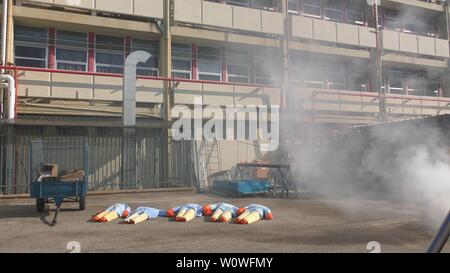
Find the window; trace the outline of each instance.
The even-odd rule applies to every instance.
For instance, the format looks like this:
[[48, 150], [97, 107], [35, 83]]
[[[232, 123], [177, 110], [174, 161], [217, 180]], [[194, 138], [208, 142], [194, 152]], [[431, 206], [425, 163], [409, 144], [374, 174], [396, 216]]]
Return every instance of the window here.
[[221, 52], [219, 48], [217, 48], [198, 46], [198, 69], [199, 79], [202, 80], [221, 81], [221, 76], [222, 72], [221, 65]]
[[403, 83], [404, 77], [404, 72], [402, 69], [398, 69], [390, 68], [387, 73], [388, 73], [389, 91], [389, 93], [399, 94], [403, 94], [405, 93], [404, 88], [404, 81]]
[[227, 65], [228, 81], [238, 83], [250, 83], [250, 72], [249, 74], [250, 67], [250, 63], [249, 54], [247, 51], [230, 49], [226, 53]]
[[321, 17], [321, 7], [320, 0], [304, 0], [303, 5], [303, 14], [309, 16], [319, 18]]
[[325, 19], [337, 22], [342, 22], [343, 18], [343, 14], [341, 5], [341, 1], [335, 0], [327, 0], [325, 4]]
[[87, 34], [74, 32], [62, 31], [58, 30], [56, 40], [56, 65], [57, 69], [67, 70], [82, 71], [87, 71]]
[[305, 73], [305, 79], [306, 87], [313, 88], [325, 88], [325, 80], [326, 76], [324, 72], [325, 71], [326, 71], [325, 65], [324, 65], [312, 62], [314, 63], [310, 63], [310, 65]]
[[410, 71], [406, 71], [406, 79], [405, 83], [407, 88], [407, 94], [412, 95], [414, 95], [423, 96], [425, 92], [425, 83], [422, 71], [414, 71], [408, 70]]
[[258, 9], [274, 11], [276, 10], [275, 1], [273, 0], [253, 0], [253, 8]]
[[255, 79], [255, 83], [259, 84], [270, 85], [275, 85], [277, 76], [276, 77], [277, 65], [276, 60], [275, 58], [269, 59], [271, 58], [255, 58], [254, 65]]
[[138, 39], [132, 39], [132, 52], [141, 50], [150, 53], [151, 55], [150, 59], [144, 63], [139, 63], [137, 66], [137, 75], [151, 76], [155, 76], [155, 77], [159, 75], [159, 41], [142, 40]]
[[124, 54], [124, 45], [123, 38], [117, 37], [108, 36], [100, 35], [96, 35], [96, 72], [113, 73], [123, 74]]
[[358, 66], [352, 65], [354, 66], [348, 66], [347, 70], [348, 80], [347, 88], [348, 90], [357, 91], [363, 91], [363, 92], [367, 91], [367, 83], [365, 73], [358, 68], [363, 66]]
[[18, 66], [45, 68], [47, 67], [47, 39], [48, 35], [47, 33], [47, 29], [40, 28], [28, 27], [16, 26], [14, 31], [15, 41], [15, 64]]
[[246, 7], [250, 7], [250, 0], [227, 0], [226, 3], [230, 5], [241, 6]]
[[410, 13], [404, 14], [400, 14], [398, 10], [385, 9], [385, 27], [392, 30], [401, 31], [408, 33], [421, 35], [435, 37], [439, 36], [439, 31], [436, 27], [438, 18], [432, 17], [425, 17], [421, 14]]
[[403, 29], [403, 25], [401, 21], [397, 19], [399, 15], [397, 10], [385, 9], [384, 12], [384, 24], [386, 28], [393, 30], [401, 31]]
[[174, 43], [172, 46], [172, 78], [178, 78], [191, 79], [192, 57], [192, 52], [191, 45], [182, 44]]
[[327, 66], [328, 88], [338, 90], [345, 90], [346, 88], [346, 68], [344, 64], [333, 64], [329, 63]]
[[346, 22], [350, 24], [363, 25], [364, 25], [364, 15], [363, 8], [360, 1], [356, 0], [349, 0], [345, 2], [346, 4]]
[[299, 4], [298, 0], [288, 0], [288, 12], [291, 14], [299, 14]]
[[427, 80], [425, 83], [425, 96], [435, 96], [435, 97], [440, 95], [439, 88], [440, 90], [440, 86], [439, 81], [435, 80]]

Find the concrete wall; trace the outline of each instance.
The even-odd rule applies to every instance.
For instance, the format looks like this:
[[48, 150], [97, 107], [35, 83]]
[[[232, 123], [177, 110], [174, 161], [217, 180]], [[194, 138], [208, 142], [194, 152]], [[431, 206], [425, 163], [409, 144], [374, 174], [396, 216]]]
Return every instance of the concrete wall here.
[[[369, 92], [354, 92], [334, 90], [327, 90], [304, 88], [299, 88], [294, 92], [301, 94], [297, 105], [301, 105], [301, 110], [314, 110], [316, 115], [320, 116], [322, 111], [332, 116], [329, 111], [334, 111], [336, 116], [342, 115], [369, 114], [377, 114], [379, 111], [377, 93]], [[437, 115], [446, 113], [450, 113], [450, 98], [442, 98], [421, 96], [386, 94], [387, 113], [405, 115]]]
[[269, 33], [270, 34], [281, 35], [284, 33], [283, 20], [283, 15], [280, 13], [235, 6], [226, 5], [218, 3], [209, 2], [198, 0], [175, 0], [175, 20], [180, 22], [205, 25], [223, 28], [231, 28], [245, 31]]
[[217, 143], [219, 143], [222, 165], [222, 170], [229, 170], [238, 163], [249, 163], [255, 160], [259, 159], [255, 150], [259, 148], [251, 141], [244, 141], [226, 140], [222, 140]]
[[449, 57], [449, 44], [448, 40], [445, 40], [436, 38], [403, 33], [387, 30], [383, 30], [383, 47], [387, 50], [398, 51], [416, 54], [427, 55], [439, 57]]
[[[98, 101], [122, 101], [122, 78], [118, 77], [94, 76], [43, 72], [21, 71], [18, 78], [18, 96], [23, 97], [45, 98]], [[204, 104], [227, 105], [259, 105], [269, 103], [279, 105], [281, 98], [281, 92], [279, 88], [243, 86], [224, 84], [197, 83], [187, 82], [180, 82], [175, 89], [175, 103], [182, 104], [193, 104], [195, 95], [202, 97]], [[162, 88], [164, 82], [159, 80], [137, 79], [137, 101], [148, 103], [162, 103], [163, 99]]]
[[148, 17], [155, 18], [163, 18], [163, 0], [81, 0], [77, 1], [69, 0], [28, 0], [34, 2], [38, 2], [80, 8], [84, 9], [88, 9], [118, 13], [131, 15], [135, 15]]
[[349, 24], [339, 23], [317, 19], [300, 16], [291, 16], [291, 24], [292, 28], [291, 35], [297, 38], [311, 39], [328, 42], [372, 48], [376, 47], [376, 37], [373, 29]]

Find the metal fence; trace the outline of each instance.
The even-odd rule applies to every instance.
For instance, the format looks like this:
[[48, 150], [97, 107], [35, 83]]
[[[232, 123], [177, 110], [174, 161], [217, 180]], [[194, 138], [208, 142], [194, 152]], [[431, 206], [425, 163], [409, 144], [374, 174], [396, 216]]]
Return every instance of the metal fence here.
[[[49, 139], [53, 141], [64, 141], [69, 142], [86, 141], [88, 146], [88, 190], [93, 191], [105, 190], [142, 189], [183, 186], [192, 186], [190, 151], [190, 141], [173, 142], [173, 158], [169, 165], [171, 178], [164, 177], [167, 153], [166, 142], [162, 129], [136, 128], [133, 141], [124, 141], [122, 128], [95, 127], [18, 126], [0, 130], [0, 194], [12, 194], [29, 193], [28, 184], [30, 180], [30, 142]], [[123, 181], [122, 155], [124, 149], [135, 149], [135, 165], [136, 180]], [[64, 158], [62, 162], [57, 164], [64, 164]]]

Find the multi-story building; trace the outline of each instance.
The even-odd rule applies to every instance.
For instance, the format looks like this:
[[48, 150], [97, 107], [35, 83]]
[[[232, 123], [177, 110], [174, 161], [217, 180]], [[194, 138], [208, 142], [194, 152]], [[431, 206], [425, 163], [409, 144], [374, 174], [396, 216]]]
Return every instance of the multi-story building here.
[[[24, 168], [28, 140], [40, 136], [86, 136], [90, 138], [93, 158], [91, 180], [95, 182], [93, 189], [113, 188], [120, 183], [120, 149], [112, 149], [121, 145], [122, 77], [124, 60], [131, 51], [143, 50], [152, 54], [151, 59], [137, 68], [137, 144], [142, 152], [137, 168], [139, 181], [156, 186], [165, 168], [160, 162], [167, 151], [157, 144], [164, 142], [163, 129], [169, 125], [162, 119], [165, 92], [172, 94], [173, 103], [192, 105], [194, 96], [202, 96], [204, 104], [233, 105], [280, 105], [300, 123], [349, 124], [372, 123], [381, 117], [390, 119], [450, 113], [450, 84], [448, 80], [449, 38], [449, 9], [445, 1], [383, 0], [376, 7], [371, 0], [109, 0], [15, 0], [12, 9], [12, 19], [7, 64], [17, 80], [18, 100], [14, 126], [17, 137], [15, 155], [16, 169]], [[221, 143], [222, 169], [241, 161], [251, 161], [258, 157], [257, 145], [248, 142], [226, 141]], [[17, 185], [26, 185], [26, 173], [17, 170], [10, 175]]]

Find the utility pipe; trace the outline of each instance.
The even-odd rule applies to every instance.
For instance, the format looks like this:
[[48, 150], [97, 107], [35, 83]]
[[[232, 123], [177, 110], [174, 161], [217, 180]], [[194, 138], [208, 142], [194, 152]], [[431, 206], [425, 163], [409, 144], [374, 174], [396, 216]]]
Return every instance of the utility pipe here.
[[15, 112], [16, 96], [15, 79], [10, 75], [2, 74], [1, 76], [0, 74], [0, 79], [7, 82], [8, 86], [7, 103], [8, 101], [7, 113], [6, 118], [9, 120], [14, 120], [15, 118]]

